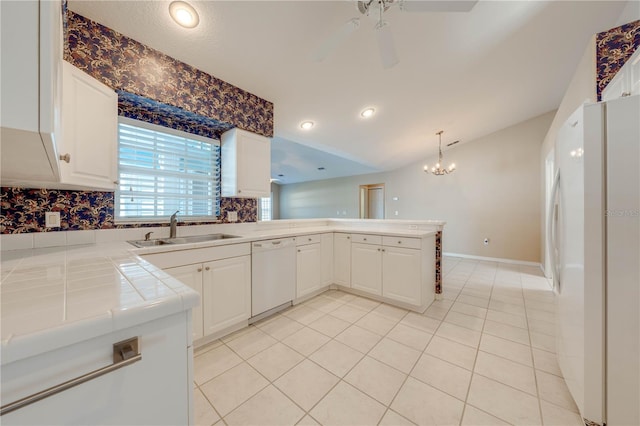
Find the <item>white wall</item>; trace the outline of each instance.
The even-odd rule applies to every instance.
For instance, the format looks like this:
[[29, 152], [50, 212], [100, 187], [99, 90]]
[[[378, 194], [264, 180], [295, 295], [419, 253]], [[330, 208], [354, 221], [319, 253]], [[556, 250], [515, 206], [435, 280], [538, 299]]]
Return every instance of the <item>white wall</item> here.
[[620, 26], [640, 19], [640, 1], [636, 0], [629, 0], [626, 5], [621, 14], [615, 26]]
[[271, 184], [272, 204], [272, 219], [276, 220], [280, 218], [280, 212], [279, 208], [280, 204], [280, 185], [272, 182]]
[[[423, 163], [434, 164], [438, 158], [428, 158], [394, 171], [296, 184], [280, 185], [280, 218], [358, 217], [358, 185], [385, 183], [385, 217], [391, 219], [435, 219], [446, 220], [443, 243], [445, 252], [538, 262], [540, 261], [540, 177], [539, 158], [541, 145], [555, 112], [550, 112], [478, 139], [453, 147], [444, 153], [444, 163], [455, 162], [459, 169], [452, 175], [440, 177], [424, 174]], [[486, 237], [490, 239], [490, 245], [485, 247], [481, 241]]]

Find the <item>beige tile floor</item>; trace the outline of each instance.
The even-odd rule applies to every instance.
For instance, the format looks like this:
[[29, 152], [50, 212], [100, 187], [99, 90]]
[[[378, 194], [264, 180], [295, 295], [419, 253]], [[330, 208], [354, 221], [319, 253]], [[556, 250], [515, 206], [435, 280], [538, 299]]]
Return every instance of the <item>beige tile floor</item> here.
[[418, 314], [339, 291], [330, 291], [197, 350], [195, 356], [195, 402], [196, 424], [259, 425], [498, 425], [507, 424], [582, 425], [577, 409], [561, 376], [554, 352], [554, 298], [548, 283], [537, 268], [451, 258], [444, 258], [443, 299], [434, 302], [424, 314]]

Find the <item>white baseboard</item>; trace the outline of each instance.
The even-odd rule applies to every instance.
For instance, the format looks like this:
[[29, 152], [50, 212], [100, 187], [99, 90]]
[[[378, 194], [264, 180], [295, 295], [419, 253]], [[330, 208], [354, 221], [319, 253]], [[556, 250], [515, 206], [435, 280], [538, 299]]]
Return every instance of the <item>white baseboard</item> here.
[[519, 265], [528, 266], [539, 267], [544, 272], [542, 264], [538, 262], [534, 262], [517, 260], [501, 258], [488, 257], [471, 255], [463, 254], [451, 253], [443, 252], [443, 256], [462, 258], [467, 259], [487, 261], [502, 263]]

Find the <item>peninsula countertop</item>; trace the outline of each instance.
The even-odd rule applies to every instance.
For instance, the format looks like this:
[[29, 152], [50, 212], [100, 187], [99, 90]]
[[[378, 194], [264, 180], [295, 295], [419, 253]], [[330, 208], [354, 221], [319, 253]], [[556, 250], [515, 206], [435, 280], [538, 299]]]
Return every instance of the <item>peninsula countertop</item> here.
[[[1, 325], [2, 365], [21, 359], [193, 308], [198, 304], [199, 296], [196, 292], [145, 260], [140, 255], [223, 245], [247, 243], [266, 239], [291, 237], [330, 232], [361, 233], [418, 238], [425, 238], [436, 234], [436, 224], [428, 229], [409, 229], [372, 223], [365, 227], [355, 226], [351, 223], [332, 222], [320, 224], [295, 220], [286, 227], [268, 227], [235, 225], [231, 232], [223, 226], [219, 232], [233, 233], [237, 238], [188, 244], [167, 245], [137, 249], [125, 241], [101, 242], [90, 244], [3, 251], [1, 255], [1, 279], [0, 290], [2, 298]], [[193, 235], [211, 233], [212, 227], [179, 227], [178, 235]]]

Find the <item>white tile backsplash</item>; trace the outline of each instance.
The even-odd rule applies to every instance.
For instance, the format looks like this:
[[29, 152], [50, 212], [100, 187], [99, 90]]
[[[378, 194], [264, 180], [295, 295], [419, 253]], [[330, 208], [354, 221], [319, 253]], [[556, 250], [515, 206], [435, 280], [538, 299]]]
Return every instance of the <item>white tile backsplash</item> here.
[[141, 239], [143, 235], [140, 228], [128, 228], [126, 229], [119, 229], [97, 230], [95, 232], [95, 242], [97, 243], [114, 242], [132, 240]]
[[34, 233], [34, 248], [54, 247], [66, 245], [66, 232], [41, 232], [37, 233]]
[[27, 233], [23, 234], [5, 234], [0, 237], [0, 250], [4, 251], [8, 250], [29, 249], [34, 248], [34, 242], [33, 233]]
[[67, 236], [67, 240], [66, 241], [67, 245], [71, 245], [92, 244], [96, 241], [95, 235], [95, 231], [91, 230], [81, 230], [79, 231], [70, 231], [66, 232]]

